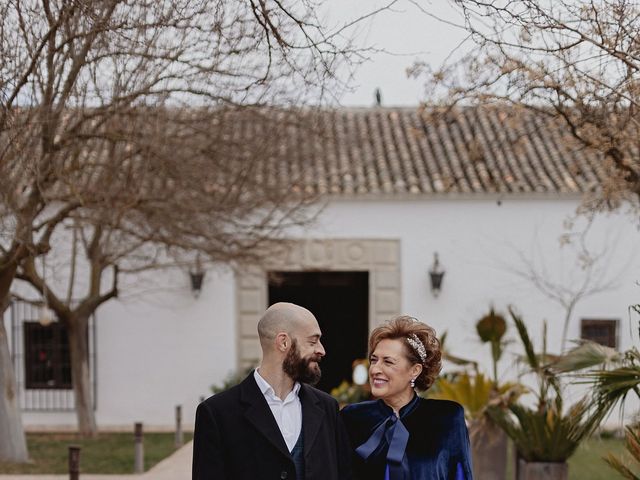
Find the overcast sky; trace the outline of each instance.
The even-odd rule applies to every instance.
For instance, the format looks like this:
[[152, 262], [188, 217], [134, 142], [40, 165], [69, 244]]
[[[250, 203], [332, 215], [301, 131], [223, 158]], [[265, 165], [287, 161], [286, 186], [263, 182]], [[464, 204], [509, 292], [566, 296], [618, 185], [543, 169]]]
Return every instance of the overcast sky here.
[[[407, 0], [400, 0], [391, 11], [385, 11], [359, 24], [355, 31], [357, 44], [370, 46], [387, 51], [389, 53], [373, 53], [370, 60], [359, 67], [351, 84], [354, 91], [344, 93], [340, 100], [343, 106], [371, 106], [374, 102], [374, 91], [377, 86], [382, 91], [382, 102], [384, 106], [414, 106], [424, 99], [421, 80], [407, 78], [406, 69], [417, 60], [425, 61], [437, 67], [446, 57], [466, 36], [465, 32], [431, 17]], [[326, 5], [329, 24], [335, 27], [389, 3], [389, 0], [328, 0]], [[452, 8], [447, 0], [417, 0], [423, 9], [441, 18], [460, 24], [461, 20], [457, 11]]]

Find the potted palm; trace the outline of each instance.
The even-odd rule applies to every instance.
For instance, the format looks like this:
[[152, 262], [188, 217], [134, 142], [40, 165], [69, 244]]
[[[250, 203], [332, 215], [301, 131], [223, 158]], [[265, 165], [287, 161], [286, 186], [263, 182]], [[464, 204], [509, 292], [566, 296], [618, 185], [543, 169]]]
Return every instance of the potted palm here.
[[464, 407], [466, 420], [469, 426], [469, 432], [472, 450], [474, 478], [480, 478], [484, 480], [504, 480], [506, 476], [507, 454], [507, 437], [503, 430], [497, 426], [487, 413], [490, 406], [507, 405], [515, 401], [525, 390], [523, 386], [519, 384], [508, 383], [496, 385], [494, 381], [480, 372], [476, 371], [472, 373], [464, 372], [448, 377], [441, 377], [437, 380], [429, 394], [429, 398], [446, 399], [456, 401]]
[[[623, 405], [626, 397], [630, 394], [640, 399], [640, 353], [635, 346], [623, 353], [609, 347], [590, 341], [583, 341], [557, 360], [552, 366], [556, 372], [564, 373], [587, 372], [578, 374], [579, 383], [586, 384], [592, 387], [593, 402], [605, 410], [613, 409], [617, 404]], [[604, 459], [608, 464], [625, 478], [636, 480], [640, 480], [639, 468], [640, 460], [640, 428], [636, 425], [626, 427], [625, 444], [628, 453], [627, 460], [609, 453]], [[640, 304], [630, 307], [640, 314]], [[634, 460], [634, 465], [629, 460]]]
[[491, 405], [507, 405], [515, 401], [525, 390], [522, 385], [515, 383], [499, 384], [497, 365], [504, 351], [507, 323], [504, 317], [491, 308], [488, 314], [484, 315], [476, 324], [476, 330], [482, 342], [491, 344], [492, 360], [492, 378], [481, 373], [476, 362], [453, 356], [444, 347], [444, 335], [441, 341], [445, 359], [465, 368], [462, 372], [440, 377], [427, 395], [431, 398], [448, 399], [460, 403], [464, 408], [469, 430], [473, 460], [474, 477], [486, 480], [502, 480], [506, 479], [507, 457], [507, 436], [486, 413]]
[[568, 458], [572, 456], [582, 441], [589, 437], [609, 411], [603, 404], [591, 402], [585, 397], [568, 408], [564, 406], [563, 391], [559, 374], [549, 366], [556, 358], [546, 353], [546, 324], [543, 336], [543, 346], [541, 355], [536, 353], [524, 321], [510, 308], [509, 310], [525, 352], [524, 359], [528, 373], [532, 374], [537, 384], [537, 390], [531, 391], [535, 396], [534, 405], [523, 404], [520, 400], [509, 405], [505, 409], [492, 406], [488, 410], [488, 414], [505, 432], [513, 441], [519, 457], [517, 480], [566, 480], [568, 476]]

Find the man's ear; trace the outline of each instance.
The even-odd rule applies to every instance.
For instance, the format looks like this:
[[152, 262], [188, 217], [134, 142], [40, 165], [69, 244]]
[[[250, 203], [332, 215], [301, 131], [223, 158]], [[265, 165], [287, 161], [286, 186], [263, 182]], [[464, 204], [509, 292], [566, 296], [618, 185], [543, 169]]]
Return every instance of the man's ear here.
[[276, 335], [275, 339], [276, 347], [279, 351], [283, 352], [287, 351], [287, 349], [291, 347], [291, 339], [287, 333], [285, 332], [281, 332]]

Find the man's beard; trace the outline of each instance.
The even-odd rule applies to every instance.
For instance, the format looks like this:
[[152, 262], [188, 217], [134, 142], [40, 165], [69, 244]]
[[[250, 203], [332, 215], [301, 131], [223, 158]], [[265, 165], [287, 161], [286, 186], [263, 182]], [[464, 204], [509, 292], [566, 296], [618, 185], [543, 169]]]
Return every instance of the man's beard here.
[[[291, 347], [283, 362], [283, 369], [286, 374], [295, 381], [303, 383], [307, 383], [313, 385], [317, 384], [321, 377], [321, 370], [318, 363], [322, 357], [314, 355], [302, 359], [297, 345], [297, 341], [293, 338]], [[312, 367], [311, 363], [313, 362], [317, 362]]]

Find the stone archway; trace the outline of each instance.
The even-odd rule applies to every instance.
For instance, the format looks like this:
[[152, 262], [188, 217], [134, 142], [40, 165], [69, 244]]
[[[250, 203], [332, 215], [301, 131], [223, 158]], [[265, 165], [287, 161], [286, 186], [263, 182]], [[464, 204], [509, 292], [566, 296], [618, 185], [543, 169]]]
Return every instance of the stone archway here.
[[242, 370], [255, 366], [260, 361], [261, 353], [257, 332], [257, 323], [267, 306], [268, 298], [267, 270], [286, 271], [320, 270], [327, 271], [369, 271], [369, 330], [392, 317], [399, 314], [401, 309], [400, 254], [400, 240], [352, 239], [317, 239], [292, 242], [292, 247], [287, 253], [270, 262], [266, 269], [256, 269], [243, 271], [236, 276], [237, 314], [238, 367]]

